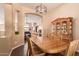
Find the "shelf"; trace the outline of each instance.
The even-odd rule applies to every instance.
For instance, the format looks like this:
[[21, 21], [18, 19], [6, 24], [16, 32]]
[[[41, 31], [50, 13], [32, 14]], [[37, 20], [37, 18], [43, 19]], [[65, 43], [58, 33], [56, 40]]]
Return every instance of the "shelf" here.
[[[70, 41], [72, 37], [72, 17], [68, 17], [66, 18], [58, 18], [51, 22], [53, 24], [51, 25], [55, 27], [52, 27], [52, 30], [55, 34], [56, 32], [55, 36], [58, 35], [57, 37], [64, 37], [60, 39], [62, 39], [66, 38], [70, 39]], [[71, 38], [67, 38], [69, 37], [68, 33], [69, 34], [71, 35]]]

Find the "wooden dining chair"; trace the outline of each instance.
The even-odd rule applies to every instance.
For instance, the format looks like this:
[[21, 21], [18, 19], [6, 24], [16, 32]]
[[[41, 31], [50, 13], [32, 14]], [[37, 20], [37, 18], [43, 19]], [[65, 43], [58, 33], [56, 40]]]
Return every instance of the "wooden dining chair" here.
[[44, 56], [45, 54], [40, 48], [31, 41], [31, 39], [35, 39], [34, 38], [30, 38], [28, 41], [29, 54], [29, 56]]
[[74, 56], [77, 49], [78, 48], [79, 40], [75, 40], [71, 42], [70, 43], [70, 44], [66, 54], [68, 56]]

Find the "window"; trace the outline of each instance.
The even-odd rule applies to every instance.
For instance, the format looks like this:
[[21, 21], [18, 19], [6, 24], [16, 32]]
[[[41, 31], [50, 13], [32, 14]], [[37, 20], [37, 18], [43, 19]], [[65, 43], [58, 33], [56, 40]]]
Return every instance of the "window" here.
[[[30, 31], [35, 30], [37, 30], [34, 28], [37, 26], [42, 26], [42, 17], [36, 14], [34, 14], [28, 13], [27, 15], [26, 13], [25, 22], [24, 30], [27, 31], [32, 30]], [[36, 32], [37, 32], [38, 31], [36, 31]]]
[[5, 36], [5, 18], [4, 13], [5, 15], [4, 8], [4, 7], [1, 3], [0, 5], [0, 38], [1, 38]]

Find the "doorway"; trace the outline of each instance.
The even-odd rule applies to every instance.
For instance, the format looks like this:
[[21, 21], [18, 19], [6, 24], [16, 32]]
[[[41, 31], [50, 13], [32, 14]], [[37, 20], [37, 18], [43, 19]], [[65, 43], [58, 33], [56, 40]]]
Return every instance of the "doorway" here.
[[[37, 14], [30, 13], [26, 13], [25, 15], [25, 19], [24, 30], [24, 39], [25, 41], [28, 40], [27, 37], [31, 37], [33, 35], [39, 35], [40, 32], [41, 34], [42, 37], [42, 32], [43, 27], [42, 22], [42, 16], [41, 16]], [[41, 30], [41, 31], [40, 31], [40, 30]]]

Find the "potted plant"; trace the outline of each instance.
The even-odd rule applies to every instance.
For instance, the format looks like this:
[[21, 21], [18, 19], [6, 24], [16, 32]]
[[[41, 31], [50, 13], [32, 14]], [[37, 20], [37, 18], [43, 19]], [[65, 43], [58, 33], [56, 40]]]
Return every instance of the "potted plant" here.
[[16, 31], [15, 34], [18, 35], [19, 35], [19, 31]]

